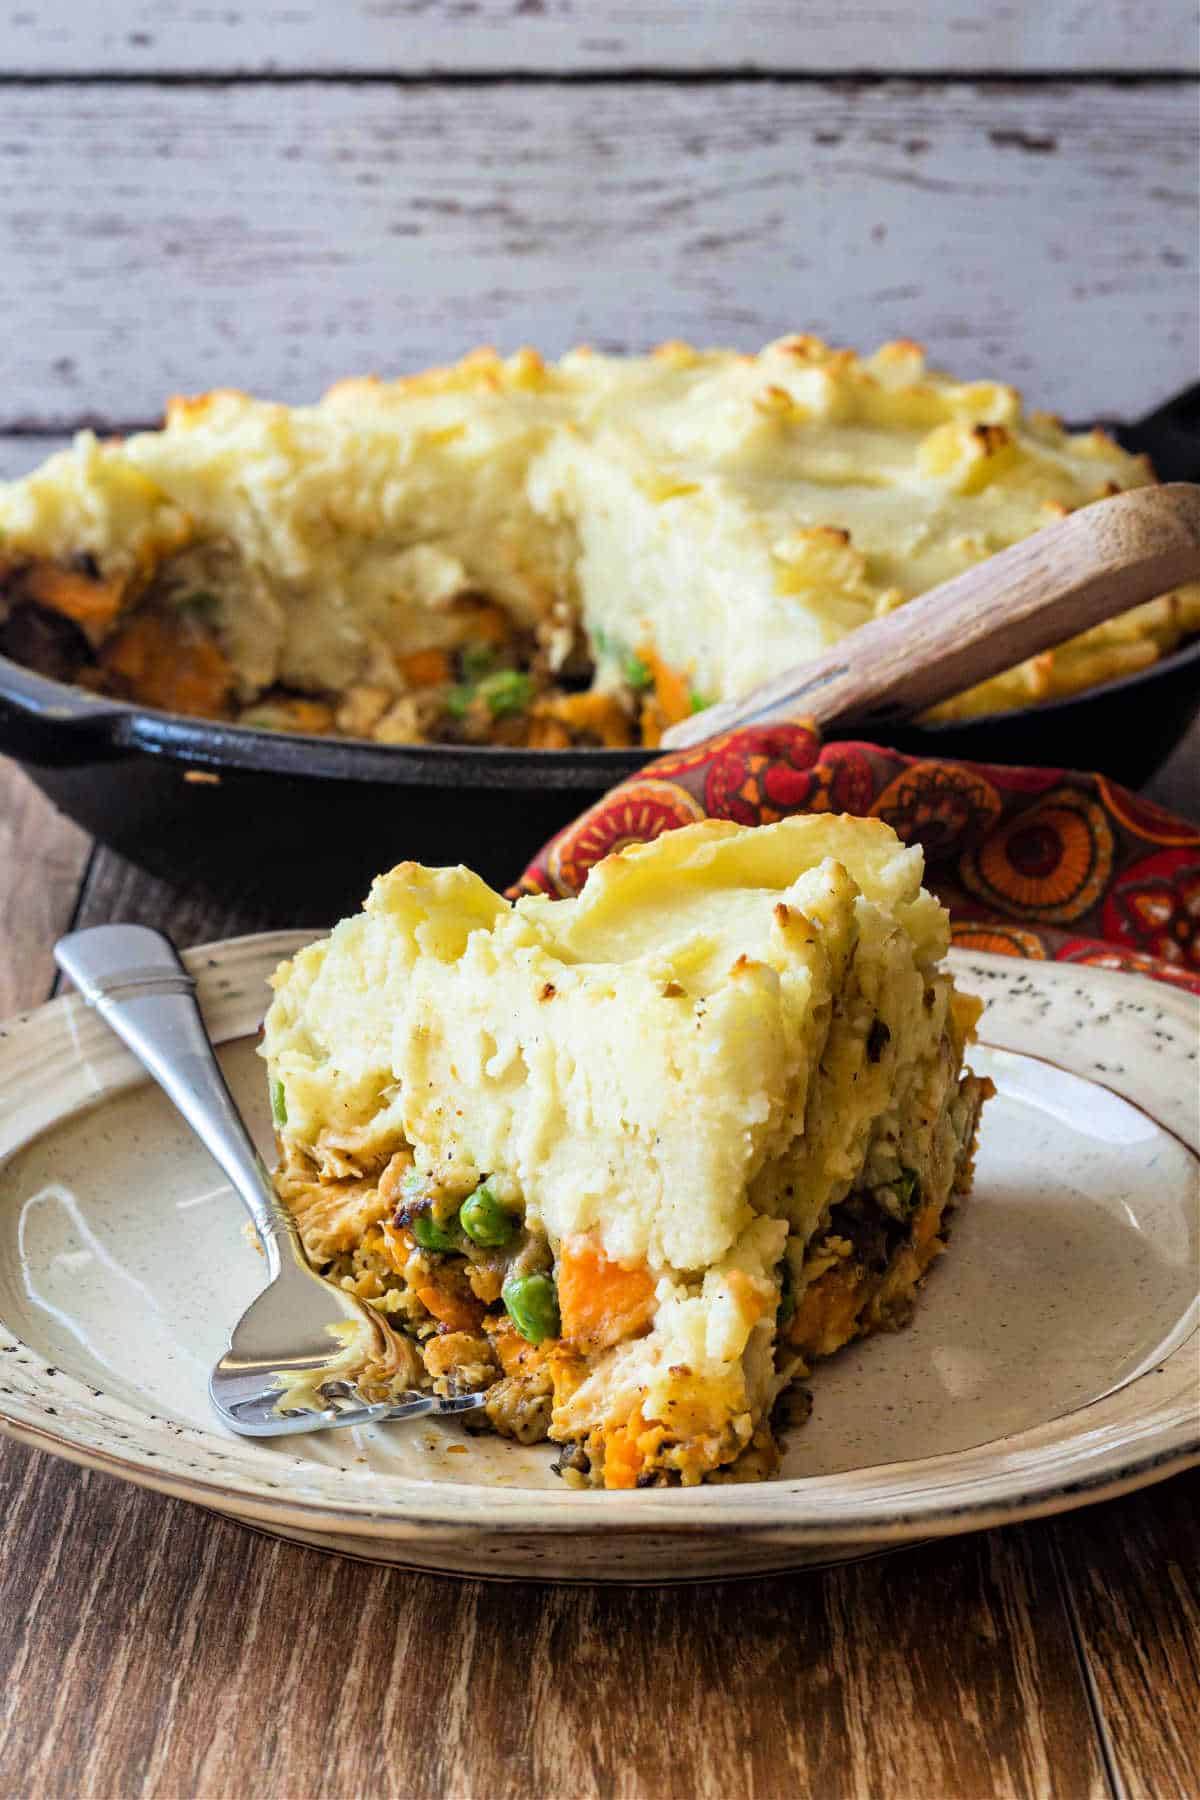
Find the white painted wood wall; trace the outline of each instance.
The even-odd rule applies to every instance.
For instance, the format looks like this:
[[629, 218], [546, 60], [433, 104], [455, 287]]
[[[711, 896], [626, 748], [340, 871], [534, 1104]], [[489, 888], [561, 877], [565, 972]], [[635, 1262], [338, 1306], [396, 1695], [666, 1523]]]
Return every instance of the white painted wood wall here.
[[938, 362], [967, 374], [998, 373], [1067, 417], [1134, 417], [1197, 376], [1197, 21], [1180, 0], [1105, 5], [835, 0], [811, 6], [736, 0], [446, 0], [228, 0], [19, 0], [0, 6], [0, 359], [0, 474], [17, 472], [82, 422], [114, 429], [156, 418], [166, 393], [233, 384], [287, 399], [307, 398], [347, 371], [400, 372], [480, 343], [640, 347], [670, 335], [750, 347], [781, 331], [808, 328], [863, 347], [899, 333], [923, 339]]
[[1196, 12], [1185, 0], [1042, 0], [722, 0], [435, 0], [146, 0], [11, 0], [0, 7], [9, 67], [22, 72], [361, 72], [400, 75], [461, 72], [674, 70], [851, 71], [1175, 72], [1196, 64]]

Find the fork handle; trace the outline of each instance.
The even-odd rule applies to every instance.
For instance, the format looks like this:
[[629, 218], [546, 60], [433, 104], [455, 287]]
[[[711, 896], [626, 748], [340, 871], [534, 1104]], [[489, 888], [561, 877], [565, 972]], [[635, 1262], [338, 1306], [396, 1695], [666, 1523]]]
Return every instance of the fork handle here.
[[195, 984], [168, 938], [150, 928], [132, 925], [105, 925], [71, 933], [55, 945], [55, 959], [86, 1000], [118, 1035], [192, 1127], [237, 1191], [255, 1225], [273, 1281], [281, 1267], [280, 1241], [303, 1263], [294, 1219], [275, 1193], [271, 1178], [250, 1137], [220, 1069], [196, 1001]]

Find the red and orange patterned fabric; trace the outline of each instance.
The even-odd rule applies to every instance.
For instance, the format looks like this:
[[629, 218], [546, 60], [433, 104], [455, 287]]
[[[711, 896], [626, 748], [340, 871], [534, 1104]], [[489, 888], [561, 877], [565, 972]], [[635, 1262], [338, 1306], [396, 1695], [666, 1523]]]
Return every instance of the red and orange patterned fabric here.
[[905, 840], [925, 847], [928, 884], [951, 910], [953, 941], [966, 948], [1133, 971], [1200, 992], [1200, 830], [1097, 774], [919, 759], [862, 742], [822, 743], [817, 730], [803, 723], [745, 728], [693, 749], [664, 756], [612, 790], [554, 838], [535, 859], [514, 891], [562, 896], [577, 893], [592, 865], [611, 851], [709, 816], [749, 825], [773, 822], [790, 813], [834, 811], [882, 817]]

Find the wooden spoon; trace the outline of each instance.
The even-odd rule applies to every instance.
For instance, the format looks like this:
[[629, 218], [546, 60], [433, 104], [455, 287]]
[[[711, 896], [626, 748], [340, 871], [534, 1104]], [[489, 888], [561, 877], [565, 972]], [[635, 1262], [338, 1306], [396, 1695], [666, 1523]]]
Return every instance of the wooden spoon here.
[[721, 703], [666, 730], [663, 748], [690, 747], [740, 725], [809, 717], [822, 727], [871, 726], [916, 714], [1119, 613], [1200, 577], [1200, 484], [1176, 483], [1135, 489], [1085, 507], [859, 629], [820, 656], [762, 684], [740, 699]]

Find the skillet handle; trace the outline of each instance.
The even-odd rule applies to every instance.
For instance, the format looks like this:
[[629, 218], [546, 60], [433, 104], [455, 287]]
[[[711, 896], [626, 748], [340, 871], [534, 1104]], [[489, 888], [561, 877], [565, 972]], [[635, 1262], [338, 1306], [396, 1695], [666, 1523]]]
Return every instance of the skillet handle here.
[[0, 655], [0, 752], [41, 767], [68, 767], [91, 763], [125, 752], [124, 723], [131, 708], [80, 688], [38, 674]]
[[808, 717], [823, 727], [868, 726], [917, 714], [1121, 612], [1200, 578], [1200, 486], [1179, 483], [1139, 488], [1087, 506], [870, 623], [808, 663], [764, 683], [740, 700], [723, 703], [670, 728], [661, 739], [665, 749], [687, 747], [744, 724]]
[[1159, 481], [1200, 481], [1200, 382], [1180, 392], [1139, 420], [1129, 424], [1114, 423], [1108, 428], [1125, 449], [1135, 453], [1148, 455]]

